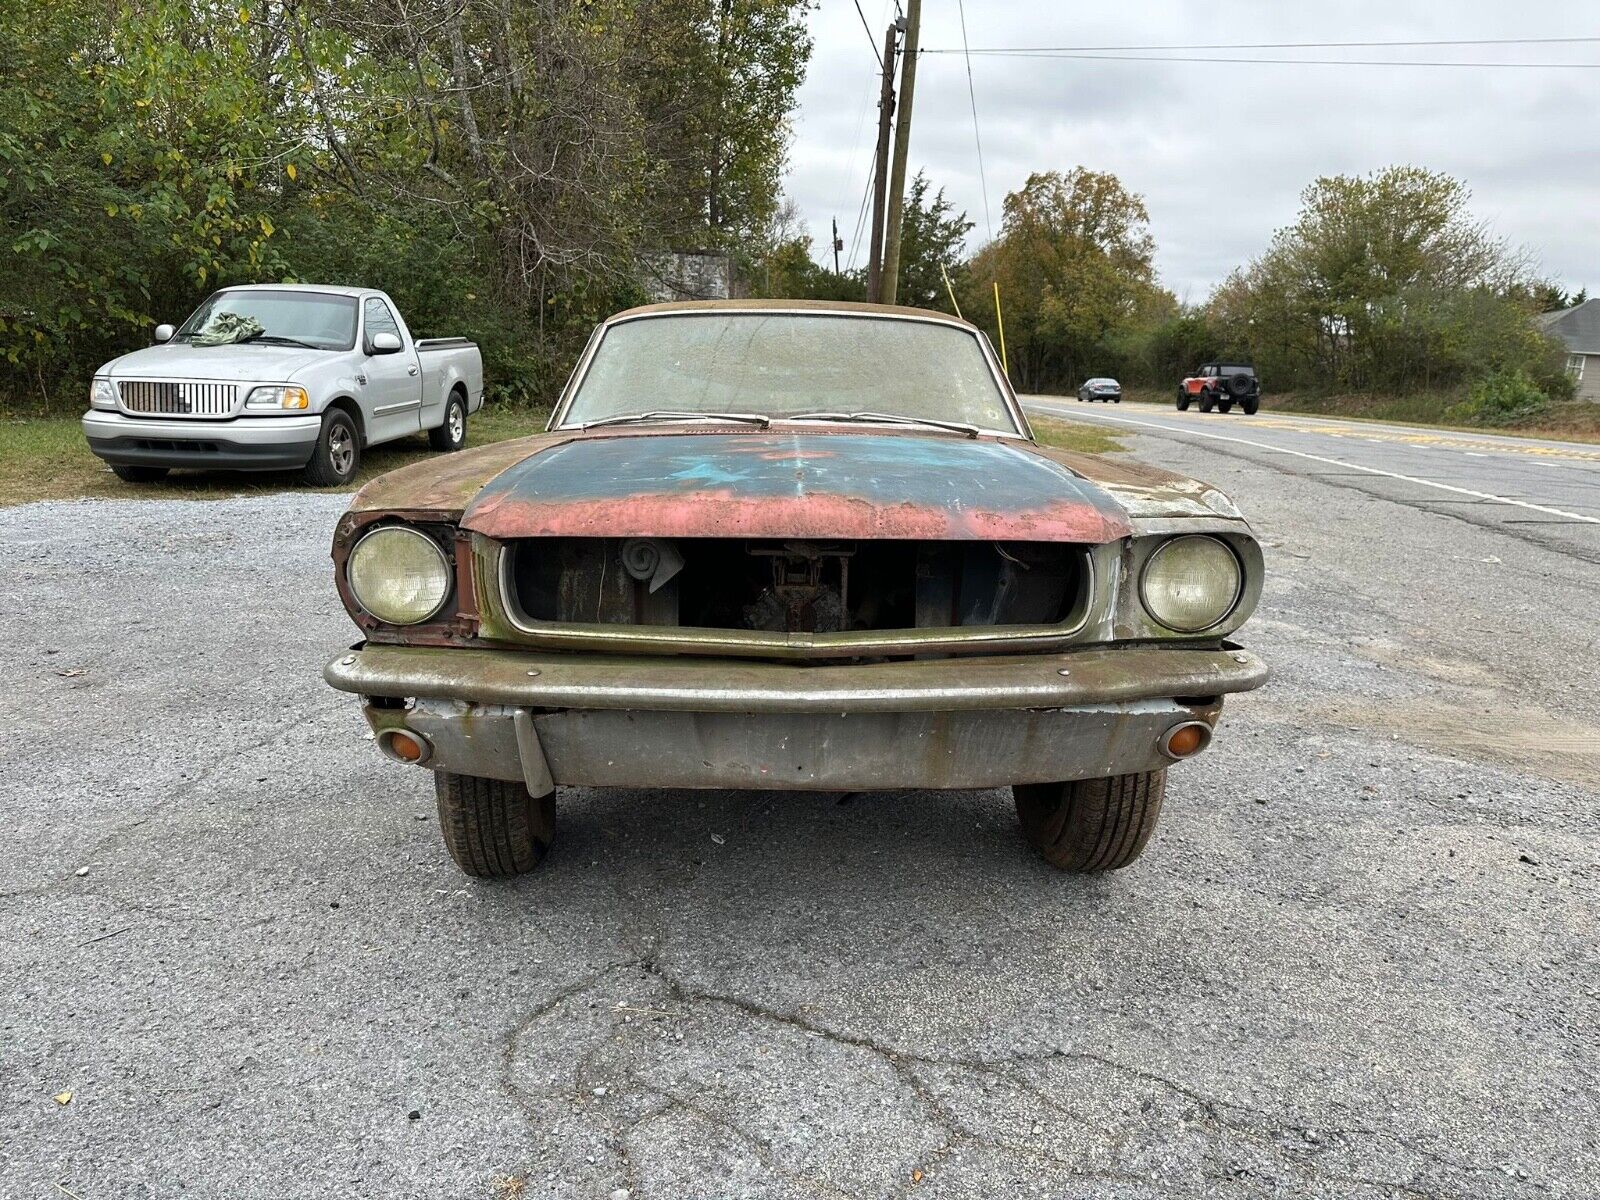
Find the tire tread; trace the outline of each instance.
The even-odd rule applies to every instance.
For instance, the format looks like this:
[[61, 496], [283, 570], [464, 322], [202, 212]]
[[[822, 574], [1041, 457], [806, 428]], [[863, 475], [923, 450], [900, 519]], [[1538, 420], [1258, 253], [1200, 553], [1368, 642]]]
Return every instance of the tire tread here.
[[1165, 790], [1166, 770], [1054, 784], [1017, 785], [1013, 790], [1018, 813], [1025, 837], [1053, 866], [1068, 872], [1095, 873], [1124, 868], [1139, 857], [1158, 823]]
[[554, 792], [541, 797], [532, 796], [520, 782], [476, 777], [438, 771], [434, 773], [441, 834], [451, 857], [466, 874], [484, 878], [505, 878], [528, 872], [543, 860], [553, 839], [555, 826]]

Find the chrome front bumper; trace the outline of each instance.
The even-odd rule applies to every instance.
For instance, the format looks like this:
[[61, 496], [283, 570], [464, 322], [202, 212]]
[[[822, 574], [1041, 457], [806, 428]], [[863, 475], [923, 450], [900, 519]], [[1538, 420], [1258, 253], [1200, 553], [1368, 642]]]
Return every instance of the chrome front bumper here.
[[1195, 721], [1214, 727], [1225, 694], [1253, 689], [1266, 681], [1267, 667], [1249, 651], [1138, 647], [1043, 655], [923, 660], [864, 665], [809, 666], [666, 657], [600, 657], [525, 652], [370, 645], [337, 657], [324, 671], [330, 686], [366, 697], [365, 713], [383, 747], [400, 730], [423, 743], [430, 768], [494, 778], [523, 779], [536, 793], [554, 785], [809, 790], [870, 790], [886, 788], [970, 788], [1099, 777], [1169, 766], [1161, 743], [1174, 726]]

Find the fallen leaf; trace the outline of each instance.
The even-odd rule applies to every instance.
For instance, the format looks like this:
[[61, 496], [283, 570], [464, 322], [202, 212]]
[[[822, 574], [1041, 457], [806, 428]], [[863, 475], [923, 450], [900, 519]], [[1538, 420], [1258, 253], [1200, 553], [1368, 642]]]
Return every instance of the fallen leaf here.
[[911, 1173], [911, 1179], [914, 1184], [919, 1184], [922, 1180], [924, 1176], [922, 1171], [918, 1168], [914, 1168]]
[[63, 1106], [70, 1104], [73, 1098], [73, 1092], [69, 1089], [55, 1095], [54, 1099], [58, 1105]]

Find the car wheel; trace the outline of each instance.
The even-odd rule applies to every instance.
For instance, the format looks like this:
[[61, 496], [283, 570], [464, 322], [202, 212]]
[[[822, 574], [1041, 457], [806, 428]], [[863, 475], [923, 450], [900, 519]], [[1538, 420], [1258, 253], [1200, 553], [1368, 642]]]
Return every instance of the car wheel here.
[[130, 483], [152, 483], [163, 479], [169, 474], [169, 468], [156, 466], [113, 464], [110, 469], [118, 479]]
[[467, 416], [465, 401], [459, 392], [452, 392], [448, 400], [444, 419], [440, 426], [429, 431], [429, 444], [433, 450], [441, 452], [459, 451], [465, 444]]
[[526, 873], [538, 866], [547, 853], [555, 832], [555, 792], [539, 797], [532, 796], [521, 782], [491, 779], [438, 771], [434, 772], [440, 828], [447, 851], [463, 873], [482, 878], [504, 878]]
[[1218, 410], [1224, 414], [1231, 412], [1233, 405], [1233, 401], [1229, 400], [1220, 400], [1217, 404]]
[[1245, 414], [1250, 415], [1255, 415], [1259, 407], [1259, 401], [1258, 397], [1248, 397], [1242, 401], [1242, 407]]
[[1201, 392], [1198, 405], [1199, 409], [1202, 413], [1210, 413], [1213, 408], [1213, 399], [1209, 392]]
[[1185, 390], [1181, 389], [1177, 392], [1176, 401], [1176, 407], [1178, 411], [1187, 411], [1190, 403], [1190, 396]]
[[1121, 397], [1119, 395], [1112, 398], [1112, 402], [1115, 403], [1120, 404]]
[[355, 474], [359, 466], [361, 449], [359, 435], [354, 422], [347, 413], [339, 409], [330, 409], [323, 417], [321, 432], [303, 473], [305, 481], [312, 486], [321, 487], [338, 486], [348, 482]]
[[1094, 873], [1123, 868], [1138, 858], [1158, 823], [1164, 795], [1166, 774], [1164, 770], [1061, 783], [1015, 785], [1012, 792], [1024, 837], [1053, 867], [1073, 873]]

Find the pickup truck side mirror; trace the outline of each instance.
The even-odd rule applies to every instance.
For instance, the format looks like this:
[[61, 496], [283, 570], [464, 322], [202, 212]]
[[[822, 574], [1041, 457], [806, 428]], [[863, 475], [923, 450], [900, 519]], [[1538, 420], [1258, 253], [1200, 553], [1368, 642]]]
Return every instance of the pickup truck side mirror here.
[[377, 355], [391, 354], [400, 352], [403, 348], [401, 340], [395, 333], [385, 331], [375, 334], [370, 340], [370, 353]]
[[173, 325], [167, 323], [163, 323], [156, 326], [153, 332], [153, 341], [158, 344], [165, 343], [171, 340], [176, 331]]

